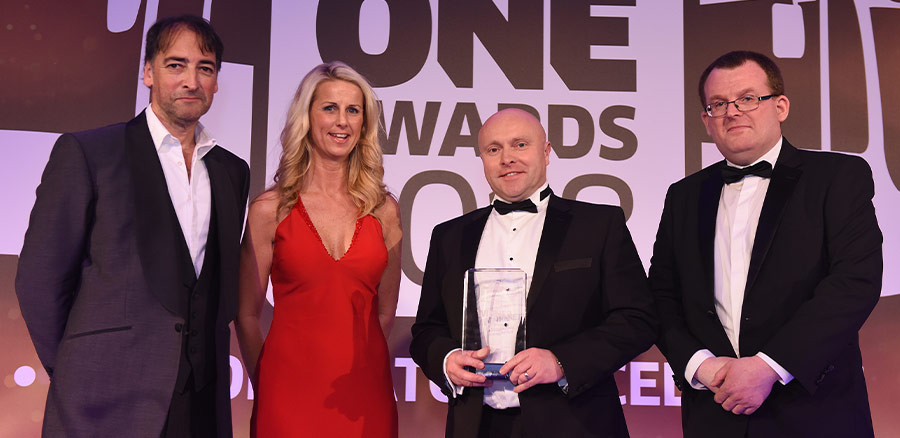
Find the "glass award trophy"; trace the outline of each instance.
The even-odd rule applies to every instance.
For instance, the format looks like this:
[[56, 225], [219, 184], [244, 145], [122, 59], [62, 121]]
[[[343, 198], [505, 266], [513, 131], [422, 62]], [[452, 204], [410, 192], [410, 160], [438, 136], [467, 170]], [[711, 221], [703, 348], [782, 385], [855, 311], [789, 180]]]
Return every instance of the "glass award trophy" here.
[[469, 369], [490, 379], [505, 379], [509, 376], [498, 373], [502, 365], [525, 347], [526, 295], [527, 275], [523, 270], [516, 268], [477, 268], [466, 271], [464, 280], [462, 326], [462, 350], [478, 350], [485, 346], [491, 347], [489, 354], [484, 360], [485, 367], [481, 370]]

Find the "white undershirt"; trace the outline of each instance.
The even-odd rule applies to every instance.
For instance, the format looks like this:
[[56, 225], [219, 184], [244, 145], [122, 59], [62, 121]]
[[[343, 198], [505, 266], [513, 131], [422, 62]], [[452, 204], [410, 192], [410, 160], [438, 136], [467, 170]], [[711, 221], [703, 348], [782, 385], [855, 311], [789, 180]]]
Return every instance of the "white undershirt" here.
[[[749, 175], [737, 182], [724, 185], [721, 191], [716, 220], [714, 248], [714, 288], [716, 313], [737, 356], [740, 357], [739, 343], [742, 309], [751, 255], [760, 215], [770, 181], [770, 179], [753, 175]], [[695, 389], [707, 389], [693, 377], [703, 360], [714, 356], [707, 348], [696, 352], [687, 364], [685, 376]], [[762, 352], [756, 354], [777, 372], [783, 385], [790, 382], [794, 376]], [[774, 165], [782, 147], [781, 137], [775, 146], [751, 165], [764, 161]], [[728, 166], [741, 168], [747, 166], [739, 166], [727, 161]]]
[[170, 199], [174, 208], [190, 254], [196, 275], [199, 276], [204, 261], [211, 214], [211, 188], [207, 168], [202, 159], [217, 143], [199, 122], [195, 131], [195, 141], [196, 145], [192, 158], [190, 180], [186, 169], [180, 141], [171, 135], [149, 106], [145, 111], [148, 127], [162, 167]]

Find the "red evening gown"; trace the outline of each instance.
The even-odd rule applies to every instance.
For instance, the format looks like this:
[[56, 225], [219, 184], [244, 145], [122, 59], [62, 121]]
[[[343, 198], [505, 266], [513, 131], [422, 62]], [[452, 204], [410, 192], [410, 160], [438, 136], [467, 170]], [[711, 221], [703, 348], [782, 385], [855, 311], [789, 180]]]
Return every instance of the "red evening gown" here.
[[349, 250], [337, 261], [327, 252], [300, 199], [276, 230], [271, 275], [275, 305], [272, 323], [260, 355], [253, 430], [258, 438], [279, 437], [396, 437], [398, 433], [397, 413], [387, 347], [377, 316], [377, 287], [388, 261], [379, 221], [371, 215], [358, 219]]

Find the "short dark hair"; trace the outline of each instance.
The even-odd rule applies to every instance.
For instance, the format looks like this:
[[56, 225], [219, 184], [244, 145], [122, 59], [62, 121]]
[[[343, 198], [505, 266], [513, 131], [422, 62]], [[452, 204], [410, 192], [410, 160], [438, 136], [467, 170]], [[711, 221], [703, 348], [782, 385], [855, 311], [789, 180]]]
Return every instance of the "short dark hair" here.
[[705, 84], [711, 72], [716, 68], [729, 69], [734, 69], [748, 62], [753, 62], [760, 66], [766, 74], [771, 91], [770, 94], [780, 95], [784, 95], [784, 81], [780, 70], [773, 60], [763, 54], [751, 51], [732, 51], [721, 56], [714, 61], [705, 69], [700, 78], [698, 88], [701, 105], [705, 107], [707, 105], [705, 93]]
[[217, 71], [221, 69], [222, 56], [224, 47], [220, 38], [206, 19], [192, 15], [179, 15], [181, 16], [168, 17], [160, 19], [149, 29], [146, 36], [145, 63], [151, 62], [160, 51], [165, 51], [172, 45], [174, 37], [180, 32], [186, 30], [192, 31], [198, 37], [201, 50], [207, 53], [211, 52], [215, 54]]

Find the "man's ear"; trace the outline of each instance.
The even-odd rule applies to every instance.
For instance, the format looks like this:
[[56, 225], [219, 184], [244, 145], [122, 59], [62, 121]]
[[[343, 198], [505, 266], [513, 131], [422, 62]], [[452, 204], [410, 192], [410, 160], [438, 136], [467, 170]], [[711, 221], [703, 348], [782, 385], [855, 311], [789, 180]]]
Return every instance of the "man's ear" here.
[[775, 97], [776, 110], [779, 122], [784, 122], [789, 114], [790, 106], [790, 102], [787, 96], [783, 95]]
[[153, 84], [153, 80], [151, 64], [149, 61], [145, 61], [144, 68], [143, 81], [144, 85], [151, 88]]

